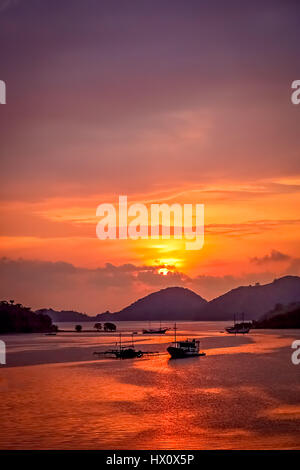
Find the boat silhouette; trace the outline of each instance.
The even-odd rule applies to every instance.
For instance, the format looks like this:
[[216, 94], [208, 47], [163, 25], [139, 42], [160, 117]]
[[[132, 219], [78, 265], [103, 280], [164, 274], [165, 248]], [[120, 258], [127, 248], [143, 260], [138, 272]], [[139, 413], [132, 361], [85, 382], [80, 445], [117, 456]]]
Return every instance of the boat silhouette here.
[[174, 331], [174, 341], [171, 346], [168, 347], [167, 350], [171, 357], [172, 358], [182, 358], [200, 356], [204, 356], [207, 354], [204, 352], [200, 352], [200, 341], [195, 339], [187, 339], [183, 341], [177, 341], [176, 335], [177, 327], [175, 322]]

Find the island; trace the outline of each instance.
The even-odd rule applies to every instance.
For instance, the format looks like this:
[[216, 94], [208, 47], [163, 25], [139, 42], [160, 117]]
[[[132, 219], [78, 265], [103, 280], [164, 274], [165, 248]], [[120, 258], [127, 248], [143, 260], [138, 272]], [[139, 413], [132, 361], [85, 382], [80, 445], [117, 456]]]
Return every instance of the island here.
[[9, 301], [3, 300], [0, 303], [0, 334], [13, 333], [33, 333], [44, 332], [44, 333], [56, 331], [57, 327], [52, 324], [51, 318], [47, 315], [39, 314], [32, 311], [30, 307], [26, 307], [19, 303], [15, 304], [13, 299]]

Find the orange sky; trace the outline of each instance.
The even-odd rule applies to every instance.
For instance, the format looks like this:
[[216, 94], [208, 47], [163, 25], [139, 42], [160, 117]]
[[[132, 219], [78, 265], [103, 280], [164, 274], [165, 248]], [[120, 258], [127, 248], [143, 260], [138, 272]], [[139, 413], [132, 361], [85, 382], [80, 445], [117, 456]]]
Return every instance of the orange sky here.
[[[299, 187], [295, 180], [280, 181], [257, 181], [253, 184], [231, 183], [175, 190], [161, 193], [137, 194], [130, 198], [128, 202], [154, 202], [205, 203], [205, 241], [203, 249], [196, 251], [186, 251], [184, 240], [130, 240], [98, 240], [95, 232], [98, 219], [95, 214], [98, 202], [108, 202], [118, 204], [118, 196], [103, 195], [79, 198], [56, 198], [35, 202], [12, 202], [1, 205], [1, 216], [5, 223], [6, 233], [2, 236], [1, 255], [14, 260], [21, 258], [33, 264], [38, 260], [46, 262], [42, 270], [49, 270], [49, 262], [63, 262], [73, 264], [75, 269], [86, 268], [86, 274], [73, 273], [77, 282], [83, 287], [80, 295], [71, 289], [70, 297], [62, 299], [66, 278], [58, 272], [53, 282], [61, 284], [52, 304], [58, 308], [76, 308], [91, 311], [98, 309], [94, 305], [99, 303], [99, 311], [107, 309], [116, 310], [138, 296], [169, 285], [182, 285], [192, 288], [208, 299], [236, 285], [258, 281], [267, 282], [283, 274], [300, 274], [299, 249], [300, 221], [297, 210], [300, 200]], [[106, 262], [116, 267], [116, 272], [107, 273], [104, 286], [100, 283], [91, 286], [88, 279], [99, 266], [105, 271]], [[44, 301], [47, 305], [51, 305], [52, 294], [44, 287], [38, 306]], [[122, 276], [122, 265], [133, 265], [129, 278]], [[20, 300], [28, 295], [27, 290], [19, 284]], [[31, 288], [34, 289], [35, 277], [41, 268], [36, 266]], [[11, 297], [15, 288], [12, 282], [12, 288], [7, 287]], [[87, 302], [85, 294], [91, 297]], [[8, 264], [4, 261], [4, 270]]]

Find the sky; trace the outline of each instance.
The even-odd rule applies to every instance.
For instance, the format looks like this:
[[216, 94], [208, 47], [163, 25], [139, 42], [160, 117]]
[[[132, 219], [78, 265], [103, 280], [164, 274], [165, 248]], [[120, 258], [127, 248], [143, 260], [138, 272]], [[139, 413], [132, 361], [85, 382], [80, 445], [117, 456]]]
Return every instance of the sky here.
[[[291, 103], [291, 83], [300, 77], [299, 47], [300, 37], [298, 0], [241, 2], [237, 1], [115, 0], [0, 0], [0, 79], [6, 82], [8, 103], [0, 106], [1, 197], [0, 298], [13, 299], [34, 308], [49, 307], [96, 313], [118, 310], [139, 297], [165, 287], [178, 285], [190, 288], [208, 300], [232, 288], [256, 282], [266, 283], [282, 275], [300, 275], [299, 233], [300, 174], [299, 141], [300, 107]], [[202, 250], [186, 251], [183, 242], [174, 240], [99, 240], [96, 236], [96, 207], [102, 203], [117, 204], [119, 195], [127, 195], [129, 203], [203, 203], [205, 207], [205, 241]]]

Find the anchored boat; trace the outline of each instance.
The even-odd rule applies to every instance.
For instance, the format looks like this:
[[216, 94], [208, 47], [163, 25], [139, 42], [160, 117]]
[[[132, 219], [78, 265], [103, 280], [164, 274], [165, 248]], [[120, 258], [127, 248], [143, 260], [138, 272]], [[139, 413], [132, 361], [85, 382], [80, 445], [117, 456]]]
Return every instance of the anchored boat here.
[[176, 323], [174, 327], [175, 333], [174, 343], [166, 349], [172, 358], [182, 358], [200, 356], [204, 356], [207, 354], [204, 352], [200, 352], [200, 341], [195, 339], [187, 339], [183, 341], [177, 341], [176, 336], [176, 329]]
[[169, 328], [163, 328], [161, 327], [161, 323], [160, 321], [160, 326], [159, 328], [155, 328], [143, 329], [143, 334], [165, 334], [166, 332]]
[[243, 321], [240, 323], [236, 323], [236, 317], [234, 314], [234, 325], [231, 327], [229, 327], [225, 328], [226, 332], [230, 334], [246, 334], [250, 331], [252, 324], [244, 321], [244, 313], [243, 316]]
[[157, 352], [153, 352], [137, 350], [135, 348], [133, 340], [133, 333], [132, 336], [132, 344], [129, 346], [123, 346], [122, 343], [122, 336], [120, 333], [120, 338], [119, 343], [120, 344], [116, 343], [116, 348], [105, 351], [101, 351], [99, 352], [95, 351], [93, 354], [98, 356], [105, 355], [110, 355], [114, 356], [119, 359], [141, 358], [145, 355], [152, 355], [157, 354]]

